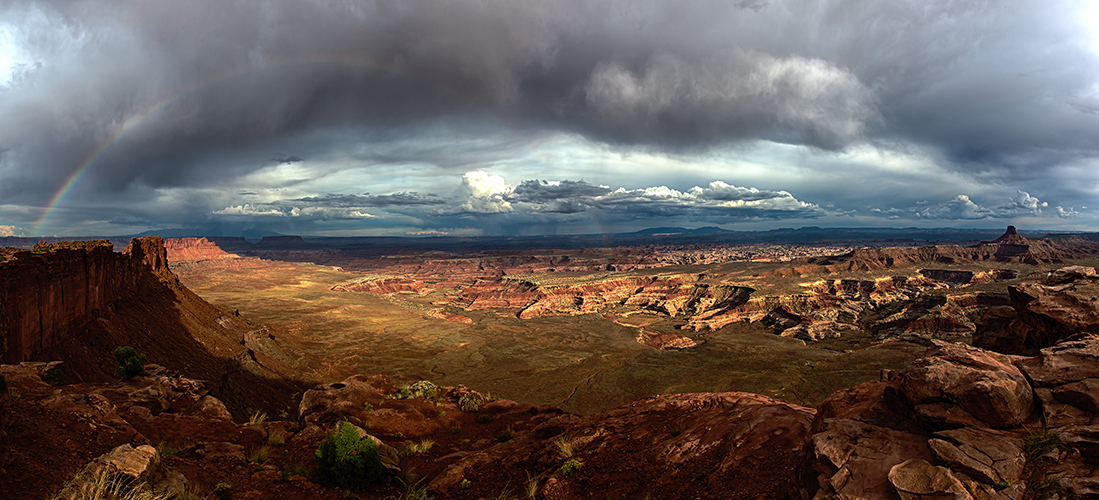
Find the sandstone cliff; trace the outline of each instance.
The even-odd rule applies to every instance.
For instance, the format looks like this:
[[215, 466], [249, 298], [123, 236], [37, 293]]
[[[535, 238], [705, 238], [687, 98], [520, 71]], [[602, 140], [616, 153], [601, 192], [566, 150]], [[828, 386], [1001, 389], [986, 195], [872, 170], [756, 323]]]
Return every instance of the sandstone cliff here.
[[66, 378], [71, 381], [105, 381], [113, 379], [116, 364], [111, 352], [118, 346], [129, 345], [156, 361], [195, 378], [214, 381], [213, 388], [240, 418], [249, 408], [262, 407], [274, 412], [288, 409], [296, 389], [295, 375], [282, 363], [265, 355], [256, 339], [264, 327], [211, 305], [183, 286], [168, 267], [167, 252], [161, 237], [134, 238], [122, 253], [115, 253], [108, 241], [44, 244], [31, 251], [17, 251], [0, 264], [0, 332], [3, 338], [3, 363], [16, 363], [33, 360], [64, 360]]
[[0, 263], [0, 339], [3, 343], [3, 362], [14, 363], [31, 359], [57, 344], [101, 311], [139, 291], [143, 283], [150, 280], [173, 279], [168, 270], [165, 250], [160, 237], [134, 239], [122, 254], [114, 253], [112, 244], [105, 240], [40, 246], [31, 251], [14, 252], [7, 261]]
[[223, 250], [213, 242], [205, 238], [171, 238], [163, 240], [167, 253], [167, 257], [170, 262], [233, 259], [240, 258], [240, 256]]

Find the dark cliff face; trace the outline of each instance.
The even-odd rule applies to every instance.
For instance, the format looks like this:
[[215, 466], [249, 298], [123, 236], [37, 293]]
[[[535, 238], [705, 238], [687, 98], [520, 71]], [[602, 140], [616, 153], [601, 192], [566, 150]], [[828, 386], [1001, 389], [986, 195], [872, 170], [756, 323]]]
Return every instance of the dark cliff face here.
[[160, 237], [134, 238], [123, 253], [115, 253], [111, 244], [105, 241], [54, 245], [31, 251], [16, 252], [6, 261], [0, 264], [0, 334], [3, 344], [2, 363], [16, 363], [30, 359], [55, 345], [106, 308], [138, 291], [143, 280], [174, 279], [168, 270], [165, 250]]

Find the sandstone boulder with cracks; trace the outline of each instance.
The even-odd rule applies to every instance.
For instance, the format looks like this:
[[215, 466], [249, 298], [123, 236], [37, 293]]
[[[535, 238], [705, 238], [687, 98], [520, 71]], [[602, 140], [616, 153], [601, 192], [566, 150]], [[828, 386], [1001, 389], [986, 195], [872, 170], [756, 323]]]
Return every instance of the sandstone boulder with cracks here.
[[1034, 405], [1032, 390], [1025, 376], [1013, 363], [1011, 357], [957, 343], [934, 341], [934, 347], [904, 372], [898, 387], [910, 404], [916, 406], [918, 412], [933, 424], [952, 425], [974, 423], [970, 418], [997, 428], [1016, 427], [1027, 421], [1033, 413]]

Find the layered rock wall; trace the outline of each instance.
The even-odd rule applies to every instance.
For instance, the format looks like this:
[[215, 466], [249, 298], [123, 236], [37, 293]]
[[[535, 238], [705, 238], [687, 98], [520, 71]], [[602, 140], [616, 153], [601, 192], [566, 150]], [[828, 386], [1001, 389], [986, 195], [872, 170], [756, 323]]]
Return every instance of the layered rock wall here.
[[32, 359], [39, 353], [57, 344], [66, 336], [76, 334], [79, 327], [103, 309], [136, 291], [141, 280], [162, 276], [168, 277], [166, 252], [161, 237], [134, 238], [123, 253], [114, 253], [112, 244], [105, 240], [93, 242], [67, 243], [36, 247], [35, 251], [18, 251], [0, 265], [0, 337], [3, 363], [16, 363]]
[[169, 260], [173, 262], [184, 261], [216, 260], [241, 258], [238, 255], [224, 251], [216, 244], [206, 238], [171, 238], [164, 241], [165, 246]]

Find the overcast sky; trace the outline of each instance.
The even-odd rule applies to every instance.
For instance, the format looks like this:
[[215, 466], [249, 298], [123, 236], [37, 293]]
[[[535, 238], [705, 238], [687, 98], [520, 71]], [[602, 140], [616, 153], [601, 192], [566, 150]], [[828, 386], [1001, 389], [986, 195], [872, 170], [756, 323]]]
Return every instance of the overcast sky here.
[[652, 1], [648, 0], [144, 0], [7, 0], [0, 5], [0, 235], [120, 235], [176, 227], [214, 235], [264, 231], [303, 235], [536, 234], [619, 232], [658, 226], [716, 226], [736, 230], [810, 226], [995, 227], [1014, 224], [1023, 229], [1099, 230], [1099, 7], [1092, 1], [777, 0]]

